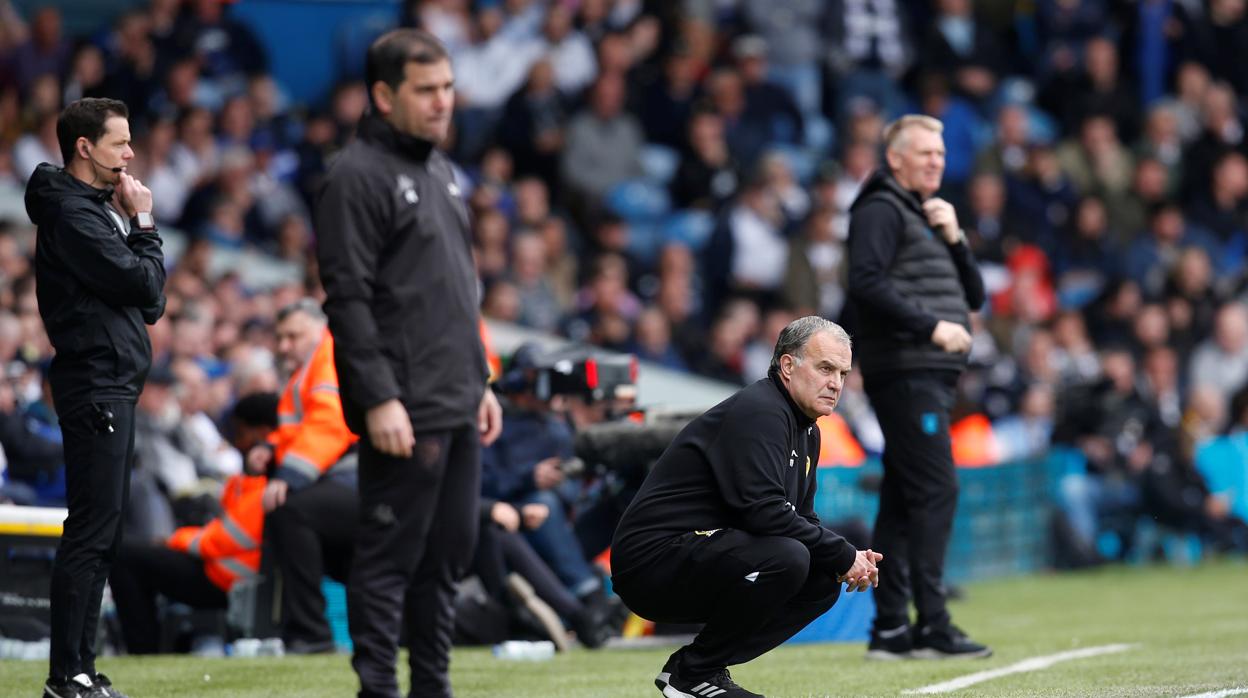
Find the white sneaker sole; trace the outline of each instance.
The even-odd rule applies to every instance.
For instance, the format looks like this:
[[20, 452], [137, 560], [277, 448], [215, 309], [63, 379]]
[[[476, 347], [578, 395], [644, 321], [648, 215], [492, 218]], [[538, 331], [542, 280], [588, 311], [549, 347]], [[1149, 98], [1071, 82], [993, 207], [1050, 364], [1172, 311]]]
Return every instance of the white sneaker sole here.
[[989, 647], [975, 652], [957, 653], [956, 654], [946, 653], [930, 648], [912, 649], [911, 656], [916, 659], [937, 660], [971, 658], [985, 658], [991, 656], [992, 651]]
[[883, 650], [868, 650], [864, 658], [873, 661], [903, 661], [913, 658], [912, 652], [900, 653]]

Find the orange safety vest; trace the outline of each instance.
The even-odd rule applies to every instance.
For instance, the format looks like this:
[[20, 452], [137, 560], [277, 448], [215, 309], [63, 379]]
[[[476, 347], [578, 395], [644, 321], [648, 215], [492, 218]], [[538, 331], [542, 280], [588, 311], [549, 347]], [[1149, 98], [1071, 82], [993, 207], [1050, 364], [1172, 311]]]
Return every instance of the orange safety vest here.
[[999, 450], [991, 423], [985, 414], [976, 413], [967, 416], [950, 426], [950, 436], [952, 444], [952, 453], [955, 464], [959, 467], [983, 467], [995, 465], [999, 462]]
[[221, 500], [223, 514], [203, 526], [190, 526], [177, 529], [167, 541], [168, 548], [203, 558], [206, 576], [219, 588], [228, 592], [236, 581], [253, 577], [258, 574], [261, 560], [261, 543], [264, 523], [263, 494], [268, 480], [262, 476], [234, 475], [226, 482]]
[[867, 456], [841, 414], [834, 413], [822, 416], [817, 421], [821, 435], [821, 448], [818, 462], [818, 466], [855, 467], [862, 466]]
[[501, 361], [499, 357], [492, 349], [492, 344], [487, 325], [483, 317], [479, 321], [479, 332], [485, 355], [489, 371], [488, 382], [493, 383], [501, 374]]
[[334, 468], [349, 468], [354, 466], [353, 459], [344, 459], [343, 455], [359, 438], [346, 426], [339, 390], [339, 384], [334, 361], [334, 341], [327, 328], [311, 357], [290, 379], [281, 396], [278, 407], [278, 428], [269, 435], [268, 442], [274, 447], [274, 462], [279, 473], [285, 471], [282, 478], [293, 485], [310, 484]]

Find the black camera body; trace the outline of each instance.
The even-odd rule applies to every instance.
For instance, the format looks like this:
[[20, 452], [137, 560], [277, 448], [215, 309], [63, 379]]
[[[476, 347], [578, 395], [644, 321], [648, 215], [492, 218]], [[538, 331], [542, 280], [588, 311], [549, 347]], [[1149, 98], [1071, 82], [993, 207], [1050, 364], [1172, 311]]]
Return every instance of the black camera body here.
[[511, 367], [499, 382], [498, 387], [505, 394], [528, 394], [544, 402], [558, 396], [578, 396], [589, 402], [636, 397], [637, 359], [629, 354], [610, 354], [586, 348], [576, 348], [547, 353], [542, 353], [535, 349], [518, 350]]

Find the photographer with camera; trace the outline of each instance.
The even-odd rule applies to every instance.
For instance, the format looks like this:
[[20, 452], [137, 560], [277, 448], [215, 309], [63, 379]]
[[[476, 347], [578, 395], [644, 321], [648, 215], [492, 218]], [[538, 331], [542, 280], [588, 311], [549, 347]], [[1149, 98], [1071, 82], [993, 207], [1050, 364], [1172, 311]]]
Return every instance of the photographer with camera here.
[[566, 490], [570, 485], [561, 464], [573, 461], [573, 433], [568, 424], [552, 407], [558, 396], [552, 389], [549, 363], [536, 344], [529, 343], [517, 348], [498, 387], [504, 395], [504, 426], [500, 439], [483, 451], [482, 496], [522, 509], [528, 504], [543, 504], [549, 509], [549, 515], [541, 525], [525, 531], [524, 536], [538, 554], [554, 571], [564, 585], [598, 616], [605, 619], [610, 612], [600, 576], [585, 557], [567, 514], [569, 499]]

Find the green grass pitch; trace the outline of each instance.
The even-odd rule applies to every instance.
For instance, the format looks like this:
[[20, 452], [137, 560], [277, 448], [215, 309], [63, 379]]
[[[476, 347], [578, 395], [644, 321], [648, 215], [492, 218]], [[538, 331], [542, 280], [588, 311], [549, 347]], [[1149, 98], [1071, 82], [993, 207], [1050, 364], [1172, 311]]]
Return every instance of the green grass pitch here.
[[[739, 683], [770, 697], [889, 696], [982, 670], [1003, 667], [1028, 658], [1073, 649], [1118, 643], [1134, 644], [1129, 651], [1060, 663], [1050, 668], [991, 680], [950, 694], [958, 696], [1181, 696], [1238, 688], [1248, 690], [1248, 563], [1240, 559], [1191, 567], [1114, 568], [1090, 573], [1036, 576], [972, 584], [966, 588], [966, 599], [953, 605], [955, 620], [976, 639], [989, 643], [997, 652], [988, 660], [865, 662], [863, 645], [841, 644], [786, 646], [732, 672]], [[189, 657], [103, 658], [99, 667], [134, 698], [158, 698], [190, 696], [249, 698], [288, 696], [337, 697], [353, 696], [357, 686], [346, 655], [307, 658], [203, 659]], [[451, 666], [457, 697], [556, 698], [659, 696], [651, 682], [670, 649], [575, 651], [546, 662], [506, 662], [494, 659], [488, 649], [456, 649]], [[0, 661], [0, 697], [38, 696], [46, 667], [44, 662]]]

